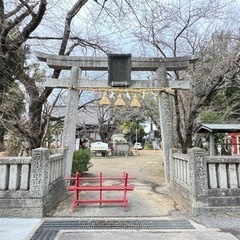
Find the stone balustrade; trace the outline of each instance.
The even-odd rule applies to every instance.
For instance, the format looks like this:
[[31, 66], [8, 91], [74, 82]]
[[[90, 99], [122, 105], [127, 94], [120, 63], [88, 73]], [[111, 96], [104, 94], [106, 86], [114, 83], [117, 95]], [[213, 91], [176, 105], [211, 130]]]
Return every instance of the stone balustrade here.
[[30, 173], [31, 159], [30, 157], [26, 158], [20, 157], [3, 157], [5, 158], [0, 158], [0, 191], [15, 190], [29, 190], [30, 182]]
[[49, 185], [58, 179], [64, 177], [64, 155], [62, 154], [55, 154], [50, 156], [50, 170]]
[[199, 148], [189, 149], [188, 154], [179, 153], [173, 150], [170, 151], [170, 187], [173, 198], [191, 212], [192, 214], [197, 215], [205, 211], [214, 211], [221, 208], [225, 209], [227, 208], [240, 207], [240, 156], [206, 156], [205, 151]]
[[51, 155], [48, 149], [43, 148], [33, 149], [33, 153], [32, 157], [8, 157], [0, 158], [0, 216], [29, 217], [42, 217], [62, 199], [66, 194], [66, 190], [64, 178], [64, 154], [57, 154]]
[[209, 189], [235, 189], [240, 188], [240, 157], [238, 156], [213, 156], [209, 157], [206, 157], [207, 162], [208, 166], [209, 180]]
[[181, 186], [187, 189], [190, 187], [190, 183], [189, 164], [189, 154], [175, 153], [173, 158], [172, 161], [173, 166], [171, 176], [172, 176], [174, 181], [175, 181]]

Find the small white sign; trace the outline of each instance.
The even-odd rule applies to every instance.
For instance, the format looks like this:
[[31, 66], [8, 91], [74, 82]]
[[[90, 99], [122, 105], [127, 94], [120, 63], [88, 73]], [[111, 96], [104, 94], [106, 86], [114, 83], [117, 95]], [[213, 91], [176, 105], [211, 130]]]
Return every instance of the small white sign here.
[[107, 151], [108, 149], [108, 144], [103, 142], [95, 142], [91, 144], [91, 149], [92, 151], [103, 150]]
[[77, 150], [79, 150], [80, 140], [81, 139], [76, 139], [75, 144], [76, 151]]

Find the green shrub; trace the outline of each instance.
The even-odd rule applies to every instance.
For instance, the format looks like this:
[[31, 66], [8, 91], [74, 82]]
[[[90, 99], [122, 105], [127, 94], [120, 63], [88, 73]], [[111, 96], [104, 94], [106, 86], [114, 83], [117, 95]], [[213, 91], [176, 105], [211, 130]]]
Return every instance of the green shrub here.
[[153, 149], [153, 147], [152, 142], [148, 141], [147, 141], [144, 146], [144, 149]]
[[73, 157], [72, 170], [72, 176], [74, 176], [77, 171], [78, 171], [81, 176], [89, 170], [89, 169], [92, 165], [90, 161], [91, 159], [91, 153], [90, 149], [82, 149], [74, 151]]

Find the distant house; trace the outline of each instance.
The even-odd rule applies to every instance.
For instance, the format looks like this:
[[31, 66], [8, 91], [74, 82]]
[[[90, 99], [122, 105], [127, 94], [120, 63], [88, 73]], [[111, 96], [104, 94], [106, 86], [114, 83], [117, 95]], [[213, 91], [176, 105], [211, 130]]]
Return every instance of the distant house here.
[[[76, 144], [83, 147], [89, 147], [91, 142], [100, 141], [110, 141], [112, 133], [116, 130], [116, 126], [112, 120], [112, 109], [95, 105], [89, 105], [89, 106], [79, 109], [77, 113], [76, 140]], [[65, 116], [66, 112], [66, 106], [55, 106], [51, 116], [58, 117]], [[62, 127], [63, 125], [64, 118], [62, 121]]]
[[145, 136], [143, 138], [143, 144], [145, 144], [147, 142], [151, 142], [153, 147], [153, 149], [157, 149], [161, 148], [161, 134], [158, 130], [155, 124], [150, 120], [147, 120], [142, 124], [144, 127]]

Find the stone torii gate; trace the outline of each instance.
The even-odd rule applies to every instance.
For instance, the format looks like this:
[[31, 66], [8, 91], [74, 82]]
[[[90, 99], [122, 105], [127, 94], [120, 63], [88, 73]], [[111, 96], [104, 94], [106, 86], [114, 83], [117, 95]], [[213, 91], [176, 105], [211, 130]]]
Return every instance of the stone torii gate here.
[[[109, 89], [109, 91], [118, 87], [128, 90], [133, 89], [145, 91], [158, 91], [158, 104], [159, 108], [161, 132], [163, 144], [165, 174], [165, 178], [168, 183], [169, 179], [169, 149], [173, 148], [173, 139], [172, 114], [169, 94], [167, 90], [172, 89], [190, 89], [190, 83], [186, 81], [168, 81], [167, 76], [167, 71], [175, 71], [184, 70], [188, 68], [190, 64], [197, 60], [193, 57], [156, 58], [146, 58], [132, 57], [129, 62], [129, 55], [120, 54], [120, 55], [115, 54], [118, 59], [118, 56], [125, 58], [128, 58], [125, 65], [120, 63], [123, 75], [127, 75], [123, 68], [130, 65], [129, 72], [126, 73], [131, 75], [131, 71], [155, 71], [157, 80], [134, 80], [126, 81], [122, 83], [118, 82], [114, 82], [110, 83], [105, 80], [87, 80], [81, 77], [81, 70], [94, 71], [105, 71], [109, 70], [109, 57], [92, 57], [64, 56], [54, 55], [37, 52], [36, 54], [38, 59], [47, 63], [50, 68], [61, 70], [71, 70], [71, 74], [70, 79], [55, 79], [51, 78], [46, 80], [46, 87], [59, 88], [68, 88], [67, 112], [65, 117], [63, 131], [63, 146], [66, 147], [66, 177], [71, 176], [71, 169], [73, 153], [75, 146], [75, 137], [77, 117], [77, 113], [79, 101], [79, 90], [96, 90]], [[118, 68], [114, 67], [112, 74], [114, 75]]]

